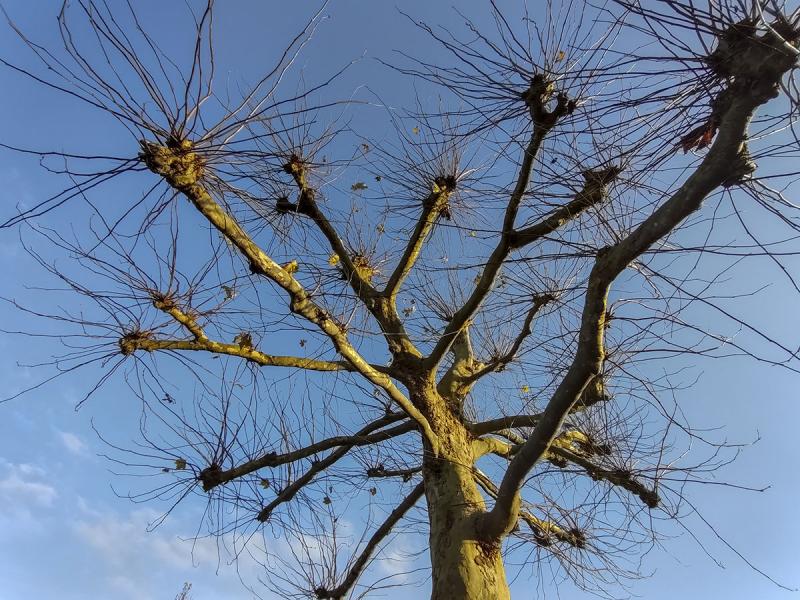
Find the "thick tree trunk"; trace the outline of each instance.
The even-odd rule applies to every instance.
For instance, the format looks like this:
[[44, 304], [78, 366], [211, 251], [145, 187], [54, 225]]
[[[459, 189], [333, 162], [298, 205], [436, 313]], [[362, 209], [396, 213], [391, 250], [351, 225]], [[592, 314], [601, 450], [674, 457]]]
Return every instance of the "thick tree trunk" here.
[[506, 600], [510, 597], [499, 545], [476, 541], [476, 514], [485, 511], [485, 504], [472, 475], [473, 455], [468, 434], [460, 423], [454, 422], [445, 436], [440, 428], [440, 456], [426, 458], [424, 465], [425, 488], [430, 522], [430, 552], [432, 567], [432, 600]]

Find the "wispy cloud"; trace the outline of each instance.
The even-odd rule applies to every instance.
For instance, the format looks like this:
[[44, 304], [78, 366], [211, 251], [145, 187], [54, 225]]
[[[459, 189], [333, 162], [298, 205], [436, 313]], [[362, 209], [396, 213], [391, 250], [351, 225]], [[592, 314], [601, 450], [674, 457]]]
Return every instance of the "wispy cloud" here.
[[64, 431], [57, 431], [57, 436], [62, 445], [71, 453], [78, 456], [86, 456], [88, 453], [88, 446], [80, 437], [72, 433]]
[[[148, 526], [159, 518], [159, 512], [148, 509], [138, 509], [124, 515], [93, 510], [82, 502], [83, 517], [72, 525], [73, 534], [94, 552], [98, 566], [105, 577], [107, 587], [116, 591], [118, 597], [127, 600], [155, 600], [164, 596], [151, 594], [154, 584], [160, 581], [196, 581], [197, 588], [210, 592], [215, 590], [227, 598], [249, 598], [242, 586], [239, 576], [248, 571], [254, 581], [259, 567], [244, 553], [236, 566], [228, 566], [224, 546], [225, 541], [211, 538], [186, 539], [163, 527], [148, 532]], [[181, 588], [178, 584], [175, 593]], [[208, 597], [215, 597], [211, 592]]]
[[17, 464], [8, 462], [0, 459], [0, 470], [3, 474], [0, 478], [0, 497], [3, 501], [2, 505], [11, 510], [18, 510], [14, 507], [23, 507], [34, 505], [41, 507], [51, 507], [58, 495], [56, 489], [46, 481], [46, 474], [44, 470], [33, 465], [21, 463]]

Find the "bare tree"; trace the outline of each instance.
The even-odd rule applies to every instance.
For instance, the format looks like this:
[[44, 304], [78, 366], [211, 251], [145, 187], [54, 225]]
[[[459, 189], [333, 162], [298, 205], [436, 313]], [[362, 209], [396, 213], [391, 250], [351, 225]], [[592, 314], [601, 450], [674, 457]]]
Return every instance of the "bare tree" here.
[[[440, 98], [399, 113], [375, 93], [365, 102], [324, 97], [337, 77], [310, 83], [292, 69], [323, 15], [324, 6], [253, 86], [237, 95], [218, 86], [211, 36], [212, 2], [193, 12], [194, 47], [189, 65], [177, 65], [148, 32], [130, 4], [77, 0], [58, 17], [62, 47], [49, 50], [12, 25], [40, 65], [2, 64], [103, 111], [132, 135], [132, 154], [121, 157], [9, 147], [33, 155], [70, 182], [63, 191], [8, 218], [4, 226], [27, 225], [27, 248], [69, 291], [93, 300], [96, 314], [36, 313], [60, 321], [69, 349], [54, 360], [55, 376], [101, 362], [107, 372], [87, 396], [119, 372], [142, 403], [141, 437], [127, 444], [108, 439], [111, 459], [160, 482], [133, 498], [168, 501], [168, 512], [189, 495], [205, 498], [210, 533], [229, 537], [238, 551], [266, 529], [291, 542], [286, 553], [263, 557], [268, 583], [287, 597], [356, 598], [393, 581], [363, 576], [376, 557], [401, 531], [427, 531], [433, 599], [508, 599], [505, 562], [555, 563], [579, 585], [599, 592], [636, 573], [624, 559], [657, 543], [658, 525], [691, 512], [685, 490], [733, 457], [725, 446], [705, 439], [706, 456], [684, 453], [689, 441], [704, 439], [680, 416], [669, 359], [741, 355], [797, 371], [798, 352], [729, 309], [739, 290], [725, 290], [724, 274], [745, 258], [766, 259], [797, 289], [785, 260], [795, 252], [798, 210], [780, 191], [796, 175], [773, 168], [771, 160], [798, 156], [796, 68], [800, 13], [774, 0], [576, 2], [551, 0], [512, 17], [493, 4], [491, 32], [459, 14], [463, 32], [411, 21], [441, 50], [433, 61], [405, 50], [385, 68], [438, 90]], [[37, 217], [82, 201], [89, 213], [78, 233], [37, 225]], [[98, 200], [105, 182], [125, 176], [147, 187], [137, 199]], [[345, 556], [339, 517], [355, 507], [364, 511], [362, 536]], [[384, 109], [393, 131], [373, 137], [358, 134], [358, 113]], [[718, 238], [717, 210], [729, 214], [751, 240], [739, 245]], [[747, 334], [741, 338], [714, 332], [697, 320], [704, 310], [719, 314]], [[789, 235], [776, 242], [760, 239], [754, 218], [773, 218]], [[44, 246], [73, 258], [74, 275], [45, 257]], [[747, 344], [747, 335], [766, 343], [767, 353]]]
[[190, 593], [192, 587], [191, 583], [185, 582], [182, 589], [176, 597], [175, 600], [191, 600]]

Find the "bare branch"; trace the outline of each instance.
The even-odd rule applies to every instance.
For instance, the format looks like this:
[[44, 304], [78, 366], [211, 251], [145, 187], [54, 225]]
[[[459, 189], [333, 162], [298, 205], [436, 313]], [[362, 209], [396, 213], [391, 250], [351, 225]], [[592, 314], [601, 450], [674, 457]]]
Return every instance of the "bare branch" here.
[[[347, 452], [354, 447], [372, 445], [404, 434], [414, 430], [414, 424], [410, 422], [401, 424], [389, 429], [375, 433], [376, 430], [406, 418], [403, 412], [388, 415], [370, 423], [353, 435], [337, 436], [320, 441], [294, 451], [281, 454], [273, 452], [224, 471], [219, 465], [212, 465], [202, 471], [199, 478], [205, 492], [216, 487], [245, 476], [264, 468], [271, 468], [303, 459], [333, 448], [339, 448], [337, 456], [325, 465], [332, 464]], [[283, 500], [291, 499], [296, 491]], [[312, 481], [312, 474], [305, 482]], [[320, 472], [317, 468], [313, 473]]]
[[371, 537], [362, 551], [351, 564], [346, 575], [340, 584], [331, 590], [320, 588], [315, 589], [317, 598], [337, 600], [345, 597], [356, 583], [371, 559], [381, 542], [390, 534], [397, 523], [417, 503], [424, 493], [424, 483], [420, 482], [392, 512]]
[[[547, 406], [533, 433], [511, 462], [501, 483], [496, 503], [481, 522], [482, 535], [494, 540], [512, 527], [519, 509], [519, 489], [526, 475], [552, 444], [572, 407], [591, 380], [600, 374], [605, 353], [604, 340], [607, 296], [611, 283], [633, 260], [667, 234], [700, 206], [705, 198], [717, 187], [732, 184], [732, 178], [740, 177], [751, 168], [746, 148], [747, 128], [757, 107], [774, 97], [783, 74], [796, 61], [764, 38], [750, 40], [749, 51], [756, 55], [751, 63], [744, 62], [739, 68], [752, 77], [746, 86], [737, 81], [733, 83], [715, 100], [720, 122], [718, 137], [700, 165], [675, 193], [626, 238], [598, 254], [589, 279], [576, 354], [571, 366]], [[775, 66], [769, 71], [747, 71], [766, 61]]]

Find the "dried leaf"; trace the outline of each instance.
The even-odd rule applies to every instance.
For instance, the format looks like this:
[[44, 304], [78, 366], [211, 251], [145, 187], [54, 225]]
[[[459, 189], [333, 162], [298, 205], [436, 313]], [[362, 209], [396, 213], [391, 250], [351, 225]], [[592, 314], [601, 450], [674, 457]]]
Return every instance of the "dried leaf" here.
[[689, 133], [682, 137], [680, 143], [681, 147], [685, 153], [693, 149], [701, 149], [710, 145], [717, 131], [716, 125], [712, 122], [708, 122], [693, 129]]
[[243, 348], [253, 348], [253, 343], [252, 334], [244, 331], [236, 335], [233, 341], [238, 345]]

